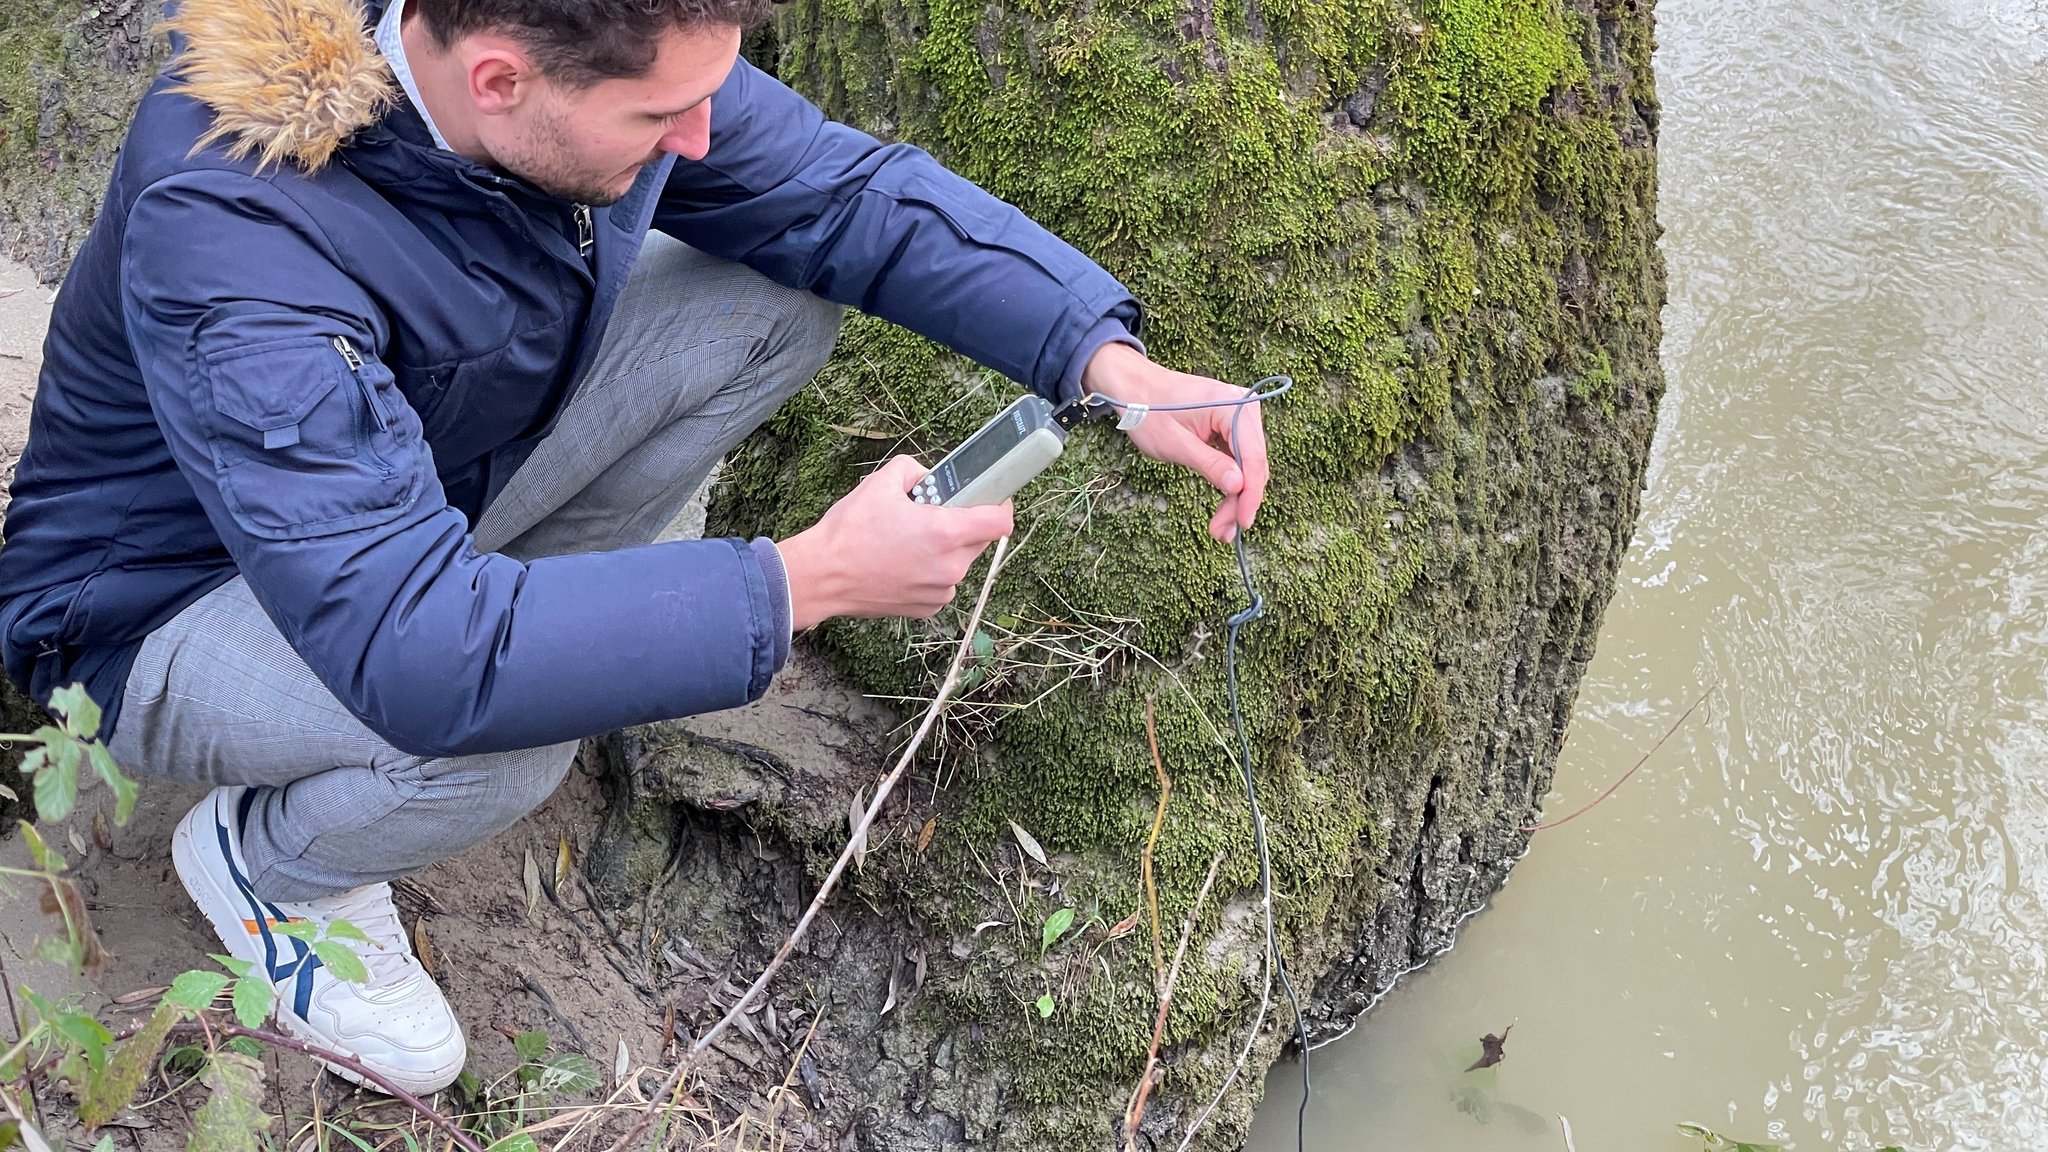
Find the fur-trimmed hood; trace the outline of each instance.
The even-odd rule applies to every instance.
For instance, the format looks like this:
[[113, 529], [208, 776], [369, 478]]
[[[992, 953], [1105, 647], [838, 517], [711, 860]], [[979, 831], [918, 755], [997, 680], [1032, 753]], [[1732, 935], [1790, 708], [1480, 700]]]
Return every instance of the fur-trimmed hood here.
[[183, 0], [167, 26], [185, 42], [172, 64], [179, 91], [209, 105], [214, 115], [213, 125], [198, 141], [199, 148], [223, 141], [231, 159], [255, 157], [264, 169], [290, 162], [309, 172], [319, 170], [352, 134], [377, 122], [395, 99], [397, 87], [390, 68], [366, 27], [366, 12], [357, 0]]

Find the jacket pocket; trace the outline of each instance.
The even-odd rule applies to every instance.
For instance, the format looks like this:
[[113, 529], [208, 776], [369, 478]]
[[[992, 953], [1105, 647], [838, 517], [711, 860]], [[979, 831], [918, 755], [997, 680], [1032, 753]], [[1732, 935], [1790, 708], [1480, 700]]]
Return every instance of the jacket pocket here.
[[385, 524], [409, 510], [421, 492], [424, 478], [418, 429], [385, 367], [340, 337], [304, 336], [221, 350], [203, 360], [214, 414], [209, 433], [222, 500], [240, 527], [255, 537], [272, 540], [302, 539]]

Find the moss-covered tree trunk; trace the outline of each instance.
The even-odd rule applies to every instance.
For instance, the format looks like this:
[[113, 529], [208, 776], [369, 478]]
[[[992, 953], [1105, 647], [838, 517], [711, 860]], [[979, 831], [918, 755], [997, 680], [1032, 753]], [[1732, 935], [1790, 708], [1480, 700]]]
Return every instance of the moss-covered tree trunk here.
[[[1163, 362], [1242, 383], [1284, 372], [1298, 384], [1266, 410], [1275, 479], [1250, 548], [1267, 615], [1243, 630], [1243, 704], [1273, 850], [1282, 945], [1319, 1031], [1341, 1026], [1408, 969], [1443, 949], [1526, 847], [1635, 515], [1660, 391], [1651, 7], [1642, 0], [1167, 0], [798, 0], [775, 27], [778, 74], [842, 119], [927, 149], [1056, 230], [1127, 281], [1149, 310], [1148, 347]], [[1202, 534], [1210, 498], [1192, 478], [1137, 458], [1113, 431], [1095, 428], [1019, 502], [1019, 552], [993, 598], [988, 656], [937, 788], [919, 787], [888, 844], [871, 852], [862, 893], [894, 947], [931, 958], [921, 999], [879, 1021], [867, 1055], [868, 1147], [1104, 1147], [1141, 1071], [1156, 1003], [1150, 924], [1116, 940], [1105, 929], [1146, 905], [1139, 869], [1159, 792], [1143, 719], [1150, 698], [1172, 789], [1155, 855], [1166, 953], [1215, 852], [1225, 860], [1169, 1018], [1166, 1073], [1146, 1117], [1145, 1138], [1170, 1148], [1230, 1071], [1262, 995], [1262, 942], [1250, 821], [1225, 736], [1224, 620], [1245, 604], [1232, 554]], [[856, 320], [819, 386], [734, 461], [714, 524], [780, 532], [805, 525], [869, 463], [892, 451], [943, 452], [1015, 390], [883, 323]], [[820, 648], [865, 691], [929, 696], [959, 617], [825, 629]], [[1232, 1147], [1292, 1022], [1283, 1001], [1199, 1147]], [[1091, 927], [1041, 957], [1041, 924], [1065, 906]], [[1014, 847], [1013, 820], [1054, 855], [1045, 868]]]
[[[1149, 310], [1148, 346], [1163, 362], [1244, 383], [1285, 372], [1297, 387], [1266, 410], [1275, 480], [1249, 549], [1267, 615], [1243, 629], [1244, 710], [1272, 845], [1281, 941], [1315, 1030], [1335, 1029], [1450, 939], [1526, 846], [1633, 522], [1659, 396], [1652, 15], [1646, 0], [1306, 0], [963, 4], [947, 0], [796, 0], [755, 47], [757, 58], [842, 119], [921, 146], [1042, 220], [1127, 280]], [[766, 1050], [797, 1033], [788, 1005], [814, 1010], [822, 1143], [871, 1149], [1109, 1148], [1143, 1064], [1155, 1010], [1154, 932], [1143, 885], [1140, 870], [1161, 792], [1144, 721], [1151, 700], [1170, 794], [1155, 849], [1159, 926], [1168, 955], [1212, 858], [1224, 861], [1175, 997], [1141, 1140], [1172, 1148], [1233, 1067], [1264, 988], [1256, 860], [1225, 717], [1224, 620], [1245, 603], [1232, 553], [1203, 535], [1209, 498], [1190, 477], [1136, 458], [1109, 428], [1090, 428], [1020, 501], [1018, 553], [994, 597], [965, 706], [872, 837], [863, 868], [779, 988], [784, 1014], [751, 1030]], [[689, 981], [699, 958], [738, 981], [781, 942], [886, 758], [858, 699], [816, 708], [828, 673], [881, 696], [928, 696], [962, 620], [829, 627], [797, 672], [812, 696], [774, 701], [752, 723], [727, 717], [629, 732], [603, 743], [616, 800], [591, 868], [642, 940], [685, 1025], [709, 1022], [720, 992]], [[0, 238], [54, 277], [83, 237], [131, 102], [157, 59], [155, 1], [0, 6]], [[806, 525], [868, 465], [897, 450], [936, 456], [1000, 406], [1015, 388], [884, 324], [856, 319], [827, 373], [731, 462], [712, 528], [783, 533]], [[1280, 1002], [1197, 1147], [1233, 1147], [1293, 1021]], [[1046, 922], [1073, 908], [1073, 927], [1046, 948]], [[786, 1051], [764, 1051], [760, 1076], [778, 1075]]]

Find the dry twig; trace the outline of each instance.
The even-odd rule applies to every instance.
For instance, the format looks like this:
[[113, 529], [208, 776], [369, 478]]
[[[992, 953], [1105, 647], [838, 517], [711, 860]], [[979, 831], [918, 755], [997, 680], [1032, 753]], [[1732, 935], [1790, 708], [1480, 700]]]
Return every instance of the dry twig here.
[[1162, 830], [1172, 783], [1164, 770], [1157, 742], [1153, 697], [1148, 694], [1146, 701], [1146, 727], [1153, 763], [1161, 787], [1153, 824], [1141, 860], [1141, 871], [1150, 909], [1156, 991], [1165, 979], [1162, 935], [1156, 887], [1153, 872], [1153, 853]]
[[1522, 830], [1531, 833], [1558, 827], [1584, 814], [1612, 795], [1647, 762], [1649, 758], [1664, 746], [1681, 726], [1688, 720], [1718, 687], [1716, 680], [1687, 708], [1655, 744], [1639, 758], [1634, 765], [1602, 793], [1580, 808], [1556, 820], [1523, 826]]
[[1158, 997], [1158, 1006], [1144, 1070], [1126, 1109], [1124, 1132], [1126, 1148], [1136, 1149], [1136, 1130], [1152, 1085], [1173, 993], [1192, 933], [1225, 854], [1219, 850], [1213, 857], [1204, 880], [1185, 918], [1174, 958]]

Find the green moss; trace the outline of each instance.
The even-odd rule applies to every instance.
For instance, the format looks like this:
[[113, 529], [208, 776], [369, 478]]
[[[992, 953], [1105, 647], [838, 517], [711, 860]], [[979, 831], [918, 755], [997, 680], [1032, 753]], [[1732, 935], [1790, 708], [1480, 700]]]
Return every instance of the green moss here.
[[[1411, 844], [1431, 773], [1444, 775], [1442, 820], [1461, 829], [1518, 820], [1534, 797], [1496, 788], [1467, 736], [1500, 710], [1469, 679], [1497, 673], [1473, 653], [1482, 639], [1511, 636], [1535, 595], [1523, 574], [1543, 550], [1506, 540], [1540, 504], [1528, 469], [1575, 469], [1565, 452], [1598, 452], [1618, 389], [1656, 389], [1653, 157], [1625, 148], [1626, 129], [1648, 93], [1648, 22], [1617, 10], [1628, 77], [1602, 73], [1599, 19], [1545, 0], [1282, 0], [1252, 9], [1163, 0], [1033, 1], [1002, 9], [952, 0], [800, 0], [780, 28], [780, 73], [836, 115], [920, 144], [1098, 259], [1146, 302], [1155, 359], [1241, 383], [1284, 372], [1298, 385], [1266, 411], [1275, 482], [1251, 543], [1268, 614], [1243, 633], [1244, 710], [1268, 818], [1289, 954], [1313, 974], [1349, 945], [1334, 929], [1374, 907], [1397, 844]], [[921, 915], [957, 933], [1005, 906], [982, 868], [1012, 819], [1077, 861], [1067, 872], [1120, 915], [1142, 899], [1135, 877], [1157, 790], [1143, 719], [1151, 698], [1173, 795], [1157, 856], [1168, 935], [1184, 918], [1212, 854], [1226, 853], [1217, 892], [1240, 901], [1257, 880], [1234, 755], [1218, 739], [1225, 712], [1222, 619], [1244, 605], [1231, 552], [1203, 533], [1211, 498], [1193, 477], [1136, 457], [1114, 433], [1091, 428], [1019, 504], [1020, 547], [989, 609], [994, 620], [1129, 621], [1124, 651], [1095, 678], [1019, 677], [998, 699], [1040, 703], [1006, 715], [948, 787], [932, 858], [892, 881]], [[857, 317], [820, 381], [735, 460], [715, 515], [730, 530], [788, 533], [808, 524], [867, 467], [899, 450], [935, 458], [1002, 405], [1015, 388], [888, 324]], [[991, 991], [1046, 975], [1030, 956], [990, 956], [933, 979], [949, 1007], [990, 1023], [988, 1044], [1034, 1104], [1090, 1099], [1136, 1074], [1149, 1032], [1151, 949], [1124, 942], [1049, 1022]], [[931, 623], [833, 624], [819, 641], [863, 688], [904, 696], [928, 693], [942, 658], [907, 659], [906, 639], [957, 635], [957, 615]], [[1253, 975], [1204, 969], [1189, 974], [1172, 1019], [1177, 1038], [1214, 1038], [1241, 1022]], [[1583, 445], [1532, 423], [1543, 378], [1569, 378], [1576, 400], [1602, 399]], [[1611, 483], [1634, 484], [1627, 451]]]

